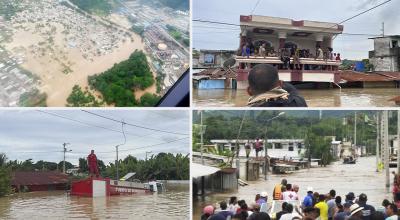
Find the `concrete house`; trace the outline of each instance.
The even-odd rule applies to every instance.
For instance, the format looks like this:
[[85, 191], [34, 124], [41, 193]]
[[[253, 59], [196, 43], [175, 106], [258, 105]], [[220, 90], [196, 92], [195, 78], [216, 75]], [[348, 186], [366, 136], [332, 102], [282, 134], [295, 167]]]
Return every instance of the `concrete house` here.
[[369, 56], [370, 62], [373, 66], [374, 71], [396, 72], [400, 72], [400, 35], [394, 35], [390, 36], [385, 36], [383, 37], [369, 38], [374, 40], [374, 50], [369, 52]]

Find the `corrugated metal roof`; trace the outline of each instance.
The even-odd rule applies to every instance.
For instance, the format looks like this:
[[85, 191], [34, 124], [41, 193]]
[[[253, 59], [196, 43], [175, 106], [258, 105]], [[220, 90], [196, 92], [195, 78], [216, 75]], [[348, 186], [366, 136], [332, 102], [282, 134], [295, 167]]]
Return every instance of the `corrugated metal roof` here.
[[343, 80], [345, 80], [351, 82], [355, 82], [359, 81], [360, 82], [374, 82], [391, 81], [395, 81], [400, 80], [400, 72], [376, 72], [368, 73], [352, 71], [341, 71], [340, 73], [342, 81]]
[[57, 184], [68, 183], [69, 179], [67, 175], [59, 172], [53, 171], [18, 171], [12, 173], [12, 178], [11, 185], [48, 185]]

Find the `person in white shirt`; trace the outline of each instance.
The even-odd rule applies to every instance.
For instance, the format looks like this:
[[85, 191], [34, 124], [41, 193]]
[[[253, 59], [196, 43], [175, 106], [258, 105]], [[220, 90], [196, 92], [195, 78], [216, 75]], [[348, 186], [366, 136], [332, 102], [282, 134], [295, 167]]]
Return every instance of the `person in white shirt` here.
[[286, 191], [282, 193], [282, 195], [281, 199], [285, 201], [289, 201], [298, 200], [298, 196], [296, 192], [292, 191], [292, 188], [291, 184], [287, 184], [286, 187]]

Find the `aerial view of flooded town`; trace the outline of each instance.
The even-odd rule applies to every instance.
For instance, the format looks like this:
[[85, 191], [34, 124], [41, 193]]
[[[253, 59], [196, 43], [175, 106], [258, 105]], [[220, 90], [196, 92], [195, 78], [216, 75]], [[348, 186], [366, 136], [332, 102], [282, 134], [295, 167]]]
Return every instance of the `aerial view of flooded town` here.
[[154, 106], [158, 101], [189, 67], [189, 1], [170, 1], [112, 0], [91, 0], [87, 1], [77, 0], [10, 0], [12, 1], [0, 1], [0, 106]]
[[[288, 0], [278, 1], [203, 0], [193, 2], [193, 50], [192, 54], [193, 82], [193, 104], [198, 107], [242, 107], [255, 106], [251, 101], [276, 92], [280, 88], [280, 95], [289, 95], [288, 101], [278, 104], [271, 101], [262, 104], [258, 103], [259, 107], [393, 107], [400, 105], [400, 30], [398, 12], [392, 9], [400, 7], [400, 1], [385, 0], [379, 1], [370, 0], [328, 1], [324, 7], [325, 13], [320, 13], [322, 7], [311, 0], [305, 0], [293, 2]], [[261, 82], [263, 75], [265, 80], [272, 83], [271, 78], [267, 79], [267, 72], [278, 78], [284, 85], [275, 84], [271, 86]], [[251, 76], [256, 76], [257, 67], [273, 66], [277, 71], [260, 70], [260, 75], [253, 80]], [[262, 87], [262, 91], [247, 91]], [[293, 100], [301, 100], [301, 104]]]

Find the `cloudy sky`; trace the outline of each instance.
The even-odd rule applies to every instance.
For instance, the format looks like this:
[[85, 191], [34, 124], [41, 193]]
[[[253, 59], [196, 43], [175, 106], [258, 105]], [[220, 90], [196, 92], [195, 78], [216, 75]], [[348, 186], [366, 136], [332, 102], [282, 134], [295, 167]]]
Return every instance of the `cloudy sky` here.
[[[78, 110], [43, 110], [48, 113], [33, 110], [0, 110], [0, 152], [6, 153], [7, 157], [12, 160], [22, 160], [31, 159], [35, 161], [42, 160], [57, 162], [61, 161], [63, 157], [63, 143], [70, 143], [66, 148], [73, 151], [66, 153], [66, 160], [77, 165], [79, 157], [86, 157], [93, 148], [99, 159], [107, 163], [115, 160], [115, 146], [124, 143], [121, 123], [116, 122]], [[119, 157], [123, 158], [130, 154], [139, 158], [145, 158], [146, 151], [153, 151], [149, 155], [161, 152], [182, 153], [189, 154], [189, 111], [149, 110], [90, 110], [90, 112], [135, 125], [168, 132], [161, 132], [125, 125], [124, 130], [126, 137], [126, 144], [119, 147]]]
[[[376, 5], [377, 5], [387, 0], [296, 0], [261, 0], [253, 14], [290, 18], [296, 20], [312, 20], [330, 22], [340, 22]], [[385, 34], [400, 34], [400, 14], [398, 11], [400, 7], [400, 0], [392, 0], [392, 1], [378, 8], [356, 18], [344, 23], [344, 33], [369, 34], [381, 34], [382, 22], [385, 22]], [[193, 3], [193, 19], [198, 19], [215, 21], [239, 24], [239, 15], [249, 15], [258, 1], [256, 0], [196, 0]], [[203, 23], [193, 22], [193, 47], [197, 49], [238, 49], [240, 28], [233, 26], [216, 25]], [[344, 58], [351, 59], [355, 59], [368, 58], [368, 51], [373, 49], [373, 41], [368, 39], [369, 36], [357, 36], [339, 35], [334, 42], [334, 50], [340, 52]]]

